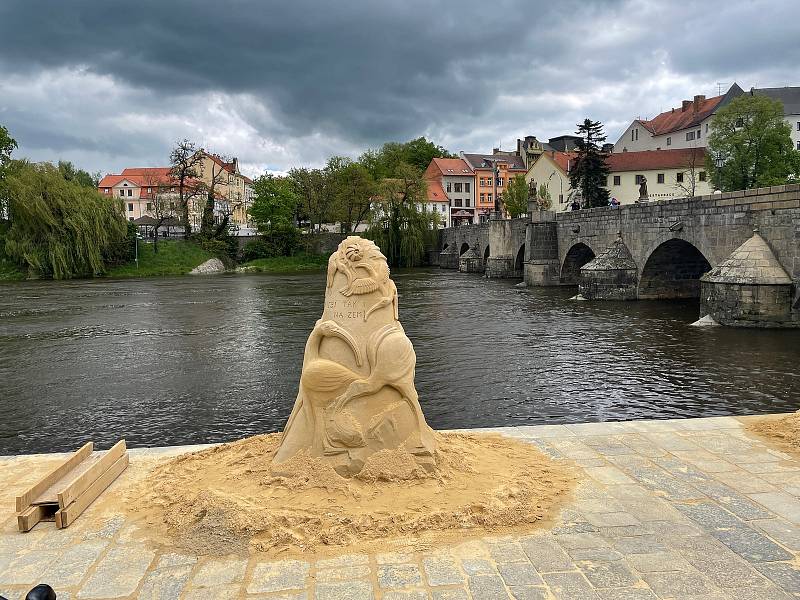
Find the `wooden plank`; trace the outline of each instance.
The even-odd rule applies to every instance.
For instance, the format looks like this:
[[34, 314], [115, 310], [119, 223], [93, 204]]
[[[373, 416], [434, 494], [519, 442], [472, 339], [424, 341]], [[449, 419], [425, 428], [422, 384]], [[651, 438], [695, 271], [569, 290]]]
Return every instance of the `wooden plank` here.
[[18, 528], [20, 532], [28, 532], [39, 522], [45, 517], [45, 508], [40, 506], [31, 506], [17, 516], [18, 520]]
[[68, 482], [63, 490], [57, 493], [57, 498], [58, 504], [61, 509], [65, 508], [73, 502], [84, 492], [89, 488], [91, 484], [113, 465], [126, 451], [126, 445], [124, 440], [120, 440], [84, 472], [76, 475], [71, 482]]
[[31, 505], [48, 505], [59, 506], [58, 493], [65, 488], [68, 484], [88, 470], [102, 458], [103, 453], [97, 452], [93, 452], [77, 465], [57, 481], [50, 486], [38, 497], [31, 502]]
[[129, 458], [127, 451], [104, 473], [97, 479], [72, 503], [64, 509], [59, 509], [55, 515], [57, 528], [64, 528], [70, 525], [125, 469], [128, 466]]
[[21, 513], [27, 509], [34, 500], [86, 458], [93, 451], [93, 442], [88, 442], [70, 457], [54, 469], [32, 487], [28, 490], [16, 498], [16, 512]]

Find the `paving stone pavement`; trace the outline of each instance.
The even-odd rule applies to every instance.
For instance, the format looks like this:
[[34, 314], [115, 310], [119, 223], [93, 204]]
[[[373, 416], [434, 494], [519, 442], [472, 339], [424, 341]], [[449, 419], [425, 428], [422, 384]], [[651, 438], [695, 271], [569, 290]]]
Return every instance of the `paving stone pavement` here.
[[[800, 597], [800, 461], [745, 434], [740, 420], [729, 416], [700, 419], [519, 427], [488, 430], [529, 442], [558, 461], [569, 461], [584, 470], [585, 477], [552, 526], [514, 535], [481, 538], [420, 553], [394, 552], [367, 554], [354, 547], [343, 555], [266, 560], [263, 556], [201, 557], [152, 549], [140, 543], [122, 516], [80, 519], [66, 530], [56, 530], [51, 523], [40, 524], [29, 534], [18, 534], [12, 509], [0, 510], [0, 596], [18, 600], [37, 582], [48, 582], [56, 588], [59, 600], [133, 599], [162, 600], [227, 599], [274, 600], [405, 599], [452, 600], [540, 599], [545, 600], [779, 600]], [[13, 507], [13, 496], [54, 465], [58, 455], [0, 457], [0, 507]], [[174, 456], [198, 447], [131, 450], [131, 459]]]

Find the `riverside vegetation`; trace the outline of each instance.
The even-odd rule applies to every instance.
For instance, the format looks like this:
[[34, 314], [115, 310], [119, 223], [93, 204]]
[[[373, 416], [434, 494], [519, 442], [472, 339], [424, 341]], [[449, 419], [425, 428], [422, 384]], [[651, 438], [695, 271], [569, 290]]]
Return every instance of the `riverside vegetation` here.
[[[451, 155], [423, 137], [406, 143], [388, 143], [378, 150], [369, 150], [357, 160], [333, 156], [322, 169], [297, 168], [282, 178], [266, 174], [254, 180], [255, 199], [248, 212], [261, 237], [248, 242], [241, 252], [229, 232], [227, 217], [220, 225], [208, 216], [211, 200], [204, 202], [203, 226], [184, 240], [137, 240], [137, 227], [124, 219], [121, 201], [98, 193], [99, 174], [91, 174], [68, 163], [35, 163], [10, 158], [17, 145], [7, 130], [0, 125], [0, 282], [30, 278], [63, 279], [90, 277], [135, 277], [184, 275], [210, 258], [219, 257], [228, 268], [243, 272], [285, 272], [323, 269], [328, 258], [312, 253], [314, 234], [322, 231], [322, 223], [336, 223], [341, 233], [351, 233], [366, 224], [364, 236], [372, 238], [384, 249], [392, 266], [415, 266], [421, 264], [425, 246], [432, 243], [439, 217], [424, 210], [426, 191], [422, 171], [432, 157]], [[171, 151], [172, 177], [180, 191], [176, 209], [182, 213], [190, 197], [214, 198], [214, 184], [198, 183], [192, 160], [193, 144], [185, 139]], [[155, 220], [162, 222], [169, 216], [165, 209]]]

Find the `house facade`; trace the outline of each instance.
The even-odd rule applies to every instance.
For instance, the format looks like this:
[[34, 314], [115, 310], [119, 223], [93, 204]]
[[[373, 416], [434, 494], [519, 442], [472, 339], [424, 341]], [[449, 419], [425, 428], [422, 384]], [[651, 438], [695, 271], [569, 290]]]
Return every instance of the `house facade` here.
[[[218, 155], [209, 153], [204, 150], [199, 150], [202, 158], [198, 168], [199, 179], [207, 186], [211, 186], [214, 179], [215, 195], [219, 198], [221, 214], [227, 211], [230, 215], [230, 221], [232, 225], [242, 227], [253, 227], [248, 211], [252, 205], [253, 197], [253, 181], [240, 172], [237, 157], [227, 161]], [[190, 214], [190, 219], [198, 218], [198, 222], [191, 225], [195, 228], [200, 226], [199, 217], [203, 214], [201, 209], [200, 215]]]
[[[424, 172], [424, 178], [428, 184], [429, 202], [439, 202], [433, 195], [441, 191], [447, 200], [446, 215], [447, 226], [476, 223], [475, 186], [474, 172], [463, 159], [433, 158]], [[443, 206], [439, 204], [440, 212]]]
[[780, 88], [763, 88], [751, 90], [751, 93], [761, 94], [782, 102], [784, 106], [784, 117], [791, 129], [791, 136], [794, 148], [800, 151], [800, 87], [782, 87]]
[[490, 215], [495, 211], [495, 196], [502, 198], [503, 192], [508, 185], [510, 179], [517, 175], [525, 175], [527, 171], [522, 157], [515, 154], [478, 154], [461, 152], [461, 157], [474, 174], [476, 209], [476, 223], [488, 220]]
[[613, 146], [613, 153], [632, 152], [652, 150], [665, 150], [706, 147], [714, 115], [718, 110], [726, 105], [734, 98], [745, 93], [735, 82], [725, 94], [709, 98], [703, 95], [695, 95], [692, 100], [683, 100], [681, 106], [662, 113], [651, 119], [636, 119], [632, 122]]
[[[608, 156], [607, 163], [611, 171], [606, 184], [611, 198], [615, 198], [622, 204], [633, 204], [639, 200], [642, 180], [646, 180], [649, 201], [706, 195], [713, 191], [705, 169], [706, 151], [702, 148], [685, 148], [673, 150], [658, 150], [612, 154]], [[546, 152], [527, 170], [526, 179], [528, 183], [535, 182], [537, 189], [543, 185], [550, 195], [553, 210], [571, 210], [572, 190], [569, 180], [569, 174], [575, 162], [576, 153]]]

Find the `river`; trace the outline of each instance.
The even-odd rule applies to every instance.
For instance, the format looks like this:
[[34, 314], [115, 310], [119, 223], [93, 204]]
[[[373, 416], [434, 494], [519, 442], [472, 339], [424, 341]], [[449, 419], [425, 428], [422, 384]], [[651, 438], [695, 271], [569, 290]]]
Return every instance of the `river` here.
[[[0, 285], [0, 455], [70, 450], [89, 440], [104, 448], [123, 436], [132, 447], [225, 441], [256, 433], [280, 431], [293, 405], [306, 338], [322, 309], [325, 280], [322, 273], [288, 275], [233, 275], [193, 278], [10, 283]], [[427, 420], [435, 429], [780, 412], [800, 409], [800, 332], [695, 328], [687, 326], [698, 317], [698, 302], [593, 303], [570, 301], [574, 288], [516, 288], [515, 281], [491, 280], [436, 268], [395, 272], [400, 298], [401, 320], [417, 352], [416, 384]]]

